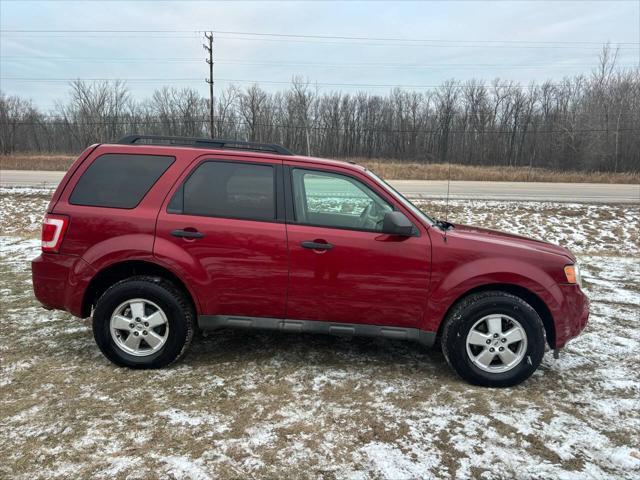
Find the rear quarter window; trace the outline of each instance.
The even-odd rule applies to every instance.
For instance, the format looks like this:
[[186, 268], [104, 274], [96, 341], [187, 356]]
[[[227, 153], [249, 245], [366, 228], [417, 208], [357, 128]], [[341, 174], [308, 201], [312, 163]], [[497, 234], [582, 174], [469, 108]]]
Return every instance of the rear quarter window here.
[[78, 181], [70, 197], [69, 203], [76, 205], [130, 209], [136, 207], [155, 183], [174, 161], [174, 157], [166, 156], [122, 154], [104, 154], [93, 161]]

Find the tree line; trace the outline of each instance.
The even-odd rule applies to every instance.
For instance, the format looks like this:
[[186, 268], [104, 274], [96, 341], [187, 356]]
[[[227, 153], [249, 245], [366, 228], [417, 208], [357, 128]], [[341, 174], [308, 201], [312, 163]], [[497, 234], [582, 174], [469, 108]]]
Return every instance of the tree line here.
[[71, 83], [68, 100], [46, 114], [25, 98], [0, 94], [0, 151], [5, 154], [20, 152], [77, 152], [93, 143], [112, 141], [131, 133], [189, 136], [206, 136], [282, 144], [297, 153], [336, 158], [360, 157], [431, 163], [541, 167], [561, 170], [640, 171], [640, 68], [620, 70], [615, 67], [615, 53], [605, 47], [600, 58], [599, 67], [586, 74], [525, 86], [497, 79], [488, 83], [475, 80], [462, 82], [451, 80], [436, 88], [420, 92], [395, 89], [384, 95], [362, 92], [352, 94], [339, 92], [320, 93], [311, 82], [295, 77], [287, 90], [271, 93], [255, 84], [245, 88], [231, 85], [214, 98], [214, 132], [209, 131], [209, 100], [193, 88], [162, 87], [156, 90], [149, 99], [134, 99], [123, 81], [87, 82], [78, 80]]

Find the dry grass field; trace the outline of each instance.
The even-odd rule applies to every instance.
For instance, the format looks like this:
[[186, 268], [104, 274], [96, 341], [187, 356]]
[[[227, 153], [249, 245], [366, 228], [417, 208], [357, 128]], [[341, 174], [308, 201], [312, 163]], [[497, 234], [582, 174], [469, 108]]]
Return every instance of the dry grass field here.
[[[571, 247], [583, 264], [586, 291], [592, 302], [592, 316], [584, 334], [571, 342], [556, 361], [548, 351], [538, 372], [524, 384], [513, 389], [493, 390], [470, 386], [452, 375], [439, 350], [427, 351], [415, 344], [380, 340], [226, 331], [195, 339], [189, 354], [178, 365], [158, 371], [133, 371], [115, 367], [102, 357], [93, 340], [89, 321], [41, 309], [31, 291], [29, 260], [39, 253], [39, 224], [51, 191], [32, 189], [3, 189], [0, 194], [0, 297], [0, 478], [217, 479], [273, 478], [356, 479], [478, 478], [491, 479], [627, 479], [640, 477], [640, 317], [640, 206], [451, 201], [449, 219], [546, 239]], [[439, 215], [445, 203], [429, 202], [424, 209]]]
[[0, 169], [9, 170], [36, 170], [59, 171], [66, 171], [75, 159], [77, 155], [54, 155], [32, 154], [17, 154], [15, 155], [0, 155]]
[[[622, 183], [631, 184], [640, 183], [640, 172], [621, 173], [599, 172], [562, 172], [537, 168], [530, 169], [525, 167], [486, 167], [455, 165], [451, 165], [451, 180], [487, 181], [593, 183]], [[380, 159], [353, 158], [349, 159], [369, 168], [385, 179], [438, 180], [446, 180], [449, 176], [449, 165], [443, 164], [425, 164], [406, 162], [388, 161]], [[75, 158], [75, 155], [43, 155], [39, 154], [27, 155], [0, 155], [0, 169], [13, 170], [45, 170], [60, 171], [67, 170]]]
[[[620, 183], [631, 184], [640, 183], [640, 172], [617, 173], [601, 172], [557, 171], [539, 168], [488, 166], [476, 166], [450, 165], [450, 172], [451, 180], [476, 181], [542, 182], [569, 183]], [[383, 178], [388, 179], [435, 180], [445, 180], [449, 178], [449, 164], [427, 164], [390, 162], [382, 160], [358, 159], [352, 159], [358, 163], [370, 169]]]

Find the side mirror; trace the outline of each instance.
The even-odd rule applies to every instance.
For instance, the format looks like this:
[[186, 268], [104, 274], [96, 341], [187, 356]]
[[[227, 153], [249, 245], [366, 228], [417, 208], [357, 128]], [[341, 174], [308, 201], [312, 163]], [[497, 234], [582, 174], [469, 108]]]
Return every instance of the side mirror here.
[[414, 226], [411, 222], [402, 212], [396, 211], [386, 213], [383, 219], [382, 233], [391, 235], [410, 236], [414, 234]]

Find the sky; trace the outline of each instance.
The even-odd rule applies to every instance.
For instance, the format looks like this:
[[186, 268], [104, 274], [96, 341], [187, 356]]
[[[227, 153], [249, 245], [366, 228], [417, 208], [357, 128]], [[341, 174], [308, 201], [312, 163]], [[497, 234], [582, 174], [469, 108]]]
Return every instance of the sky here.
[[69, 79], [125, 79], [132, 95], [139, 99], [153, 95], [153, 90], [163, 85], [197, 88], [204, 96], [209, 94], [202, 31], [214, 31], [215, 93], [233, 83], [245, 88], [255, 82], [270, 91], [286, 88], [294, 75], [307, 79], [321, 92], [338, 91], [350, 92], [365, 91], [387, 94], [395, 85], [422, 90], [450, 79], [490, 81], [495, 78], [528, 84], [592, 71], [603, 43], [619, 44], [618, 65], [623, 68], [640, 66], [640, 0], [618, 1], [548, 1], [544, 0], [494, 1], [386, 1], [364, 2], [297, 1], [279, 2], [150, 1], [56, 1], [0, 0], [0, 91], [29, 98], [45, 111], [67, 97]]

